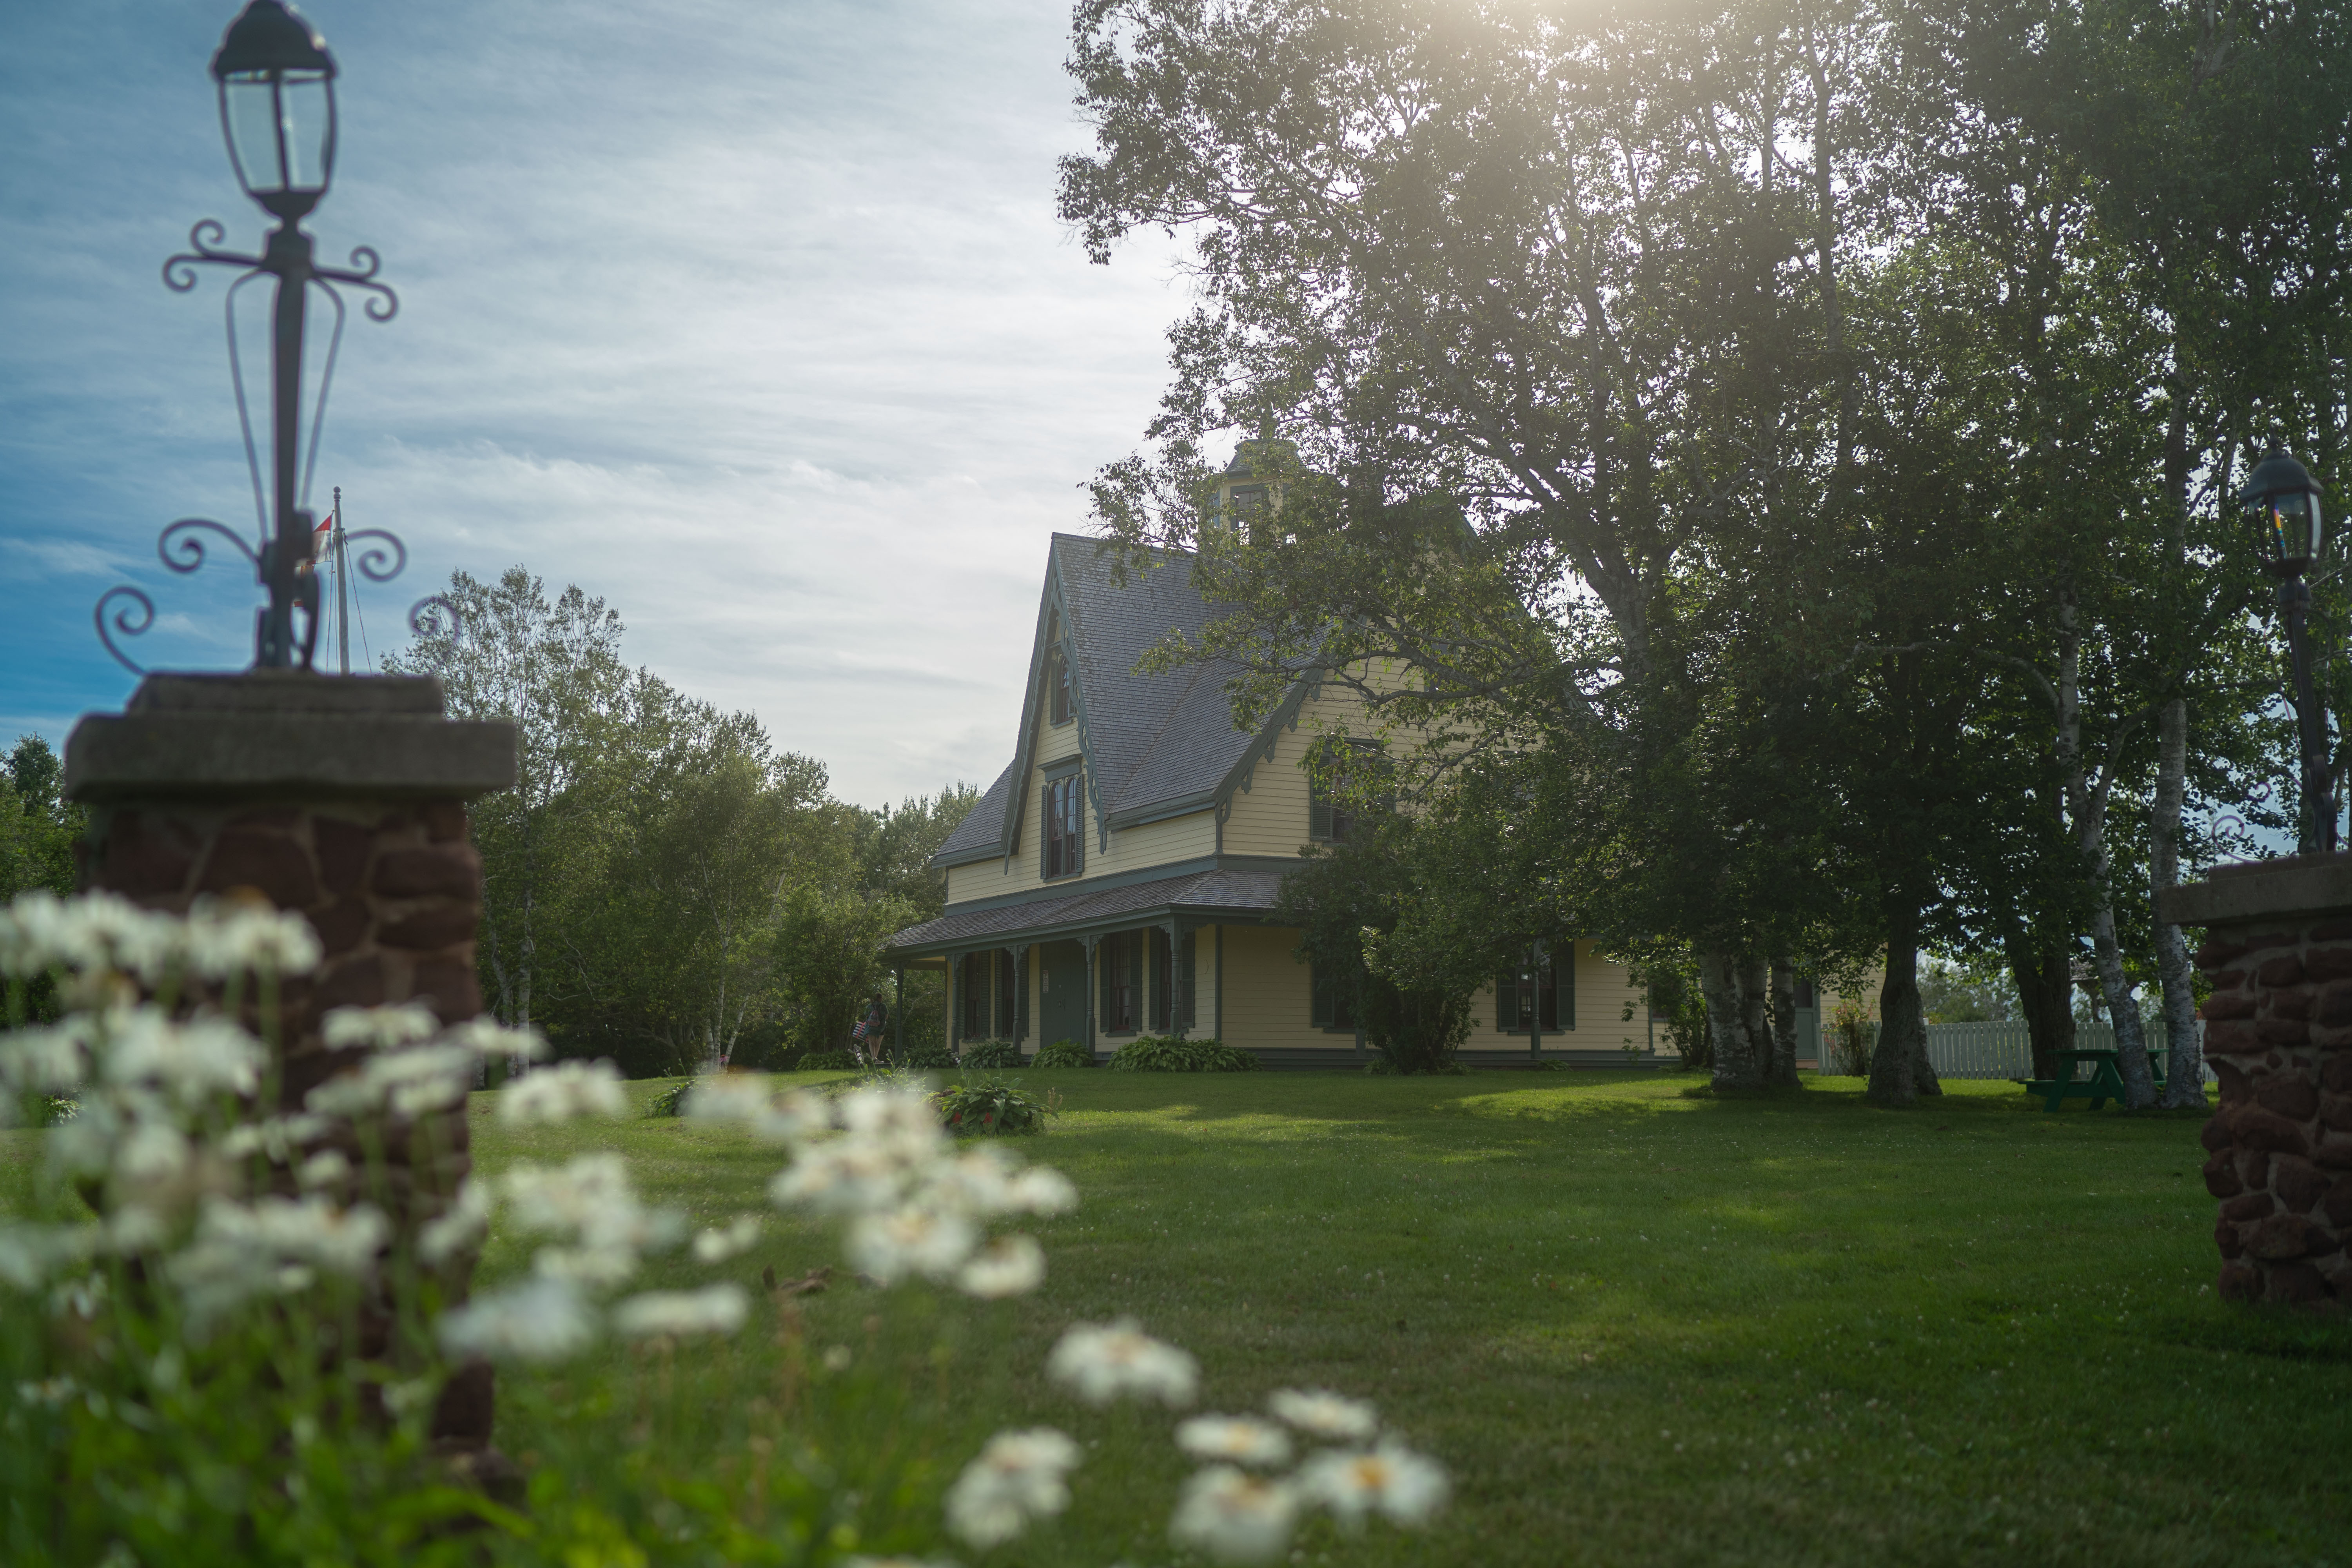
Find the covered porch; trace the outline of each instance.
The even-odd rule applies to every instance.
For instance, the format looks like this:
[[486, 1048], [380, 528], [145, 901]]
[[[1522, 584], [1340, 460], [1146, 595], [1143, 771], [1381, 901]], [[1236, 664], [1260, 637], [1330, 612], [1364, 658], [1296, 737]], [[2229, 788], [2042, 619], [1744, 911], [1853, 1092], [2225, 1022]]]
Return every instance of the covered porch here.
[[[1100, 1058], [1135, 1035], [1205, 1033], [1221, 1037], [1225, 1024], [1225, 928], [1263, 926], [1270, 921], [1281, 879], [1279, 872], [1219, 869], [1062, 894], [1031, 895], [950, 911], [894, 936], [884, 951], [901, 978], [907, 967], [946, 966], [947, 1039], [951, 1050], [978, 1040], [1007, 1040], [1033, 1054], [1040, 1046], [1066, 1038]], [[903, 1016], [893, 1045], [903, 1049]]]

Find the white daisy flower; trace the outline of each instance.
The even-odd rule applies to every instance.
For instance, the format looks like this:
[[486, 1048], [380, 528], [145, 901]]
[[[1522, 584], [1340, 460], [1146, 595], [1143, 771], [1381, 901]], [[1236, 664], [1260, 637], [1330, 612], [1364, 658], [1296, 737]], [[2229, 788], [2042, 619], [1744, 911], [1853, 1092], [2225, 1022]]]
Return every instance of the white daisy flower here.
[[584, 1348], [594, 1337], [595, 1324], [578, 1289], [564, 1281], [538, 1276], [521, 1284], [482, 1296], [442, 1316], [437, 1331], [444, 1349], [455, 1356], [484, 1355], [493, 1359], [547, 1363], [564, 1359]]
[[499, 1093], [498, 1110], [499, 1121], [509, 1125], [559, 1123], [583, 1116], [615, 1119], [626, 1116], [631, 1107], [618, 1070], [608, 1061], [582, 1062], [573, 1059], [530, 1074]]
[[958, 1215], [919, 1207], [907, 1207], [891, 1214], [860, 1215], [849, 1225], [844, 1249], [853, 1267], [887, 1285], [912, 1274], [938, 1279], [952, 1274], [971, 1257], [981, 1237], [971, 1222]]
[[486, 1015], [460, 1023], [446, 1032], [444, 1039], [483, 1060], [536, 1061], [544, 1059], [552, 1052], [543, 1036], [535, 1029], [513, 1029], [499, 1024]]
[[1171, 1408], [1189, 1405], [1196, 1394], [1198, 1364], [1189, 1353], [1142, 1333], [1134, 1319], [1122, 1318], [1108, 1325], [1075, 1325], [1065, 1332], [1048, 1359], [1048, 1374], [1092, 1405], [1102, 1405], [1124, 1394], [1159, 1399]]
[[436, 1268], [478, 1244], [486, 1234], [495, 1201], [487, 1183], [469, 1179], [460, 1186], [455, 1203], [443, 1214], [425, 1223], [418, 1230], [418, 1257], [429, 1268]]
[[225, 1019], [205, 1018], [178, 1024], [154, 1007], [112, 1009], [102, 1019], [100, 1065], [108, 1083], [150, 1085], [190, 1105], [221, 1094], [248, 1096], [256, 1092], [265, 1056], [262, 1047], [241, 1028]]
[[997, 1434], [959, 1477], [943, 1501], [949, 1528], [971, 1545], [984, 1549], [1015, 1539], [1034, 1521], [1061, 1514], [1071, 1501], [1066, 1476], [1081, 1457], [1075, 1442], [1055, 1429], [1043, 1427]]
[[957, 1285], [964, 1293], [984, 1300], [995, 1300], [1030, 1293], [1043, 1282], [1046, 1268], [1044, 1248], [1029, 1236], [1015, 1234], [996, 1238], [963, 1266], [957, 1275]]
[[341, 1151], [331, 1148], [323, 1150], [305, 1160], [296, 1171], [297, 1185], [306, 1191], [339, 1186], [352, 1175], [352, 1168], [349, 1160]]
[[1217, 1465], [1199, 1472], [1188, 1480], [1171, 1521], [1170, 1533], [1177, 1544], [1201, 1549], [1221, 1563], [1255, 1563], [1274, 1561], [1286, 1551], [1295, 1528], [1301, 1500], [1286, 1482], [1256, 1479], [1232, 1466]]
[[462, 1103], [471, 1085], [475, 1066], [473, 1054], [459, 1046], [438, 1044], [386, 1051], [366, 1059], [360, 1075], [371, 1092], [398, 1117], [410, 1120]]
[[920, 1152], [903, 1144], [845, 1137], [803, 1145], [795, 1151], [793, 1163], [772, 1180], [768, 1190], [772, 1201], [781, 1207], [804, 1206], [824, 1214], [857, 1214], [896, 1208], [923, 1166]]
[[324, 1043], [332, 1049], [368, 1048], [390, 1052], [433, 1038], [439, 1029], [437, 1019], [430, 1008], [419, 1001], [393, 1005], [338, 1007], [328, 1012], [321, 1022]]
[[706, 1229], [694, 1237], [693, 1251], [697, 1260], [705, 1264], [715, 1264], [739, 1255], [756, 1244], [762, 1229], [762, 1222], [759, 1215], [740, 1215], [725, 1227]]
[[1323, 1452], [1313, 1457], [1300, 1468], [1299, 1484], [1309, 1500], [1328, 1507], [1343, 1528], [1359, 1529], [1369, 1513], [1377, 1511], [1399, 1525], [1416, 1526], [1426, 1522], [1446, 1501], [1450, 1488], [1445, 1471], [1435, 1463], [1390, 1438], [1370, 1452]]
[[0, 1037], [0, 1081], [22, 1092], [66, 1092], [80, 1087], [89, 1078], [89, 1053], [99, 1025], [91, 1015], [75, 1014], [52, 1026], [28, 1027]]
[[856, 1090], [839, 1100], [841, 1121], [851, 1132], [866, 1138], [908, 1140], [918, 1144], [940, 1143], [946, 1138], [929, 1094], [919, 1089], [896, 1088], [873, 1088]]
[[1069, 1212], [1077, 1206], [1078, 1194], [1076, 1186], [1058, 1172], [1045, 1167], [1031, 1167], [1017, 1173], [1008, 1184], [1007, 1211], [1048, 1216]]
[[287, 974], [310, 973], [319, 963], [323, 952], [313, 930], [302, 915], [252, 903], [230, 904], [209, 897], [197, 900], [186, 921], [171, 930], [157, 968], [142, 971], [151, 979], [175, 959], [202, 977], [221, 981], [244, 973]]
[[740, 1329], [748, 1313], [749, 1299], [741, 1287], [731, 1282], [719, 1282], [693, 1291], [647, 1291], [620, 1302], [614, 1310], [614, 1328], [625, 1337], [684, 1336], [709, 1334], [730, 1335]]
[[1244, 1465], [1277, 1466], [1288, 1463], [1293, 1450], [1288, 1436], [1279, 1426], [1253, 1418], [1203, 1415], [1184, 1420], [1176, 1429], [1177, 1446], [1192, 1458]]
[[1268, 1408], [1279, 1420], [1309, 1436], [1331, 1441], [1361, 1442], [1370, 1440], [1378, 1429], [1376, 1409], [1370, 1403], [1349, 1399], [1330, 1391], [1319, 1390], [1281, 1390], [1269, 1396]]

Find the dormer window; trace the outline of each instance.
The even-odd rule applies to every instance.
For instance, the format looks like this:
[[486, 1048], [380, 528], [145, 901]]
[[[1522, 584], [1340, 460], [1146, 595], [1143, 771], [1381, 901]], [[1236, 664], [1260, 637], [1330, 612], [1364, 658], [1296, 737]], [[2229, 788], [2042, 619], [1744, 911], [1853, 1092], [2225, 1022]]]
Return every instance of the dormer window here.
[[1069, 669], [1062, 650], [1057, 647], [1049, 654], [1046, 665], [1047, 704], [1050, 722], [1055, 726], [1067, 722], [1072, 719], [1072, 697]]
[[1042, 787], [1041, 877], [1048, 880], [1077, 874], [1083, 868], [1083, 805], [1082, 773], [1074, 772], [1046, 781]]

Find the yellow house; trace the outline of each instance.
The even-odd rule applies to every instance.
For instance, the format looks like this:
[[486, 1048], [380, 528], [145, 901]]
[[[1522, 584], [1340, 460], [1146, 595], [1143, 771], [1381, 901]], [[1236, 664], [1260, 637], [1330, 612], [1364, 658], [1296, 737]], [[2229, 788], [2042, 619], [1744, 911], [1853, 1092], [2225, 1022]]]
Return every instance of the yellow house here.
[[[1189, 554], [1165, 552], [1121, 580], [1096, 540], [1056, 533], [1052, 540], [1013, 759], [933, 860], [949, 879], [943, 914], [895, 935], [887, 951], [895, 965], [947, 967], [949, 1043], [1010, 1039], [1029, 1052], [1066, 1039], [1104, 1057], [1139, 1034], [1193, 1034], [1255, 1052], [1267, 1068], [1355, 1068], [1368, 1049], [1354, 1022], [1294, 953], [1298, 933], [1276, 922], [1276, 890], [1307, 846], [1345, 831], [1345, 813], [1317, 798], [1302, 762], [1339, 693], [1305, 677], [1256, 733], [1235, 729], [1224, 686], [1234, 669], [1209, 663], [1149, 675], [1134, 667], [1171, 628], [1196, 633], [1217, 611], [1192, 588]], [[1475, 1067], [1553, 1062], [1621, 1066], [1667, 1051], [1623, 969], [1584, 942], [1498, 981], [1480, 996], [1461, 1060]]]

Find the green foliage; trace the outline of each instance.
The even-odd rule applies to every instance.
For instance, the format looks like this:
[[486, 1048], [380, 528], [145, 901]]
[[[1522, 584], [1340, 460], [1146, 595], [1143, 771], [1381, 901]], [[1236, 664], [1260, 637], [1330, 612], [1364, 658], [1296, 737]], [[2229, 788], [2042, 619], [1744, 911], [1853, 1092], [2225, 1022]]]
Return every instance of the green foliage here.
[[1018, 1044], [1006, 1040], [987, 1040], [965, 1043], [960, 1064], [967, 1069], [996, 1069], [1019, 1068], [1025, 1063]]
[[[1665, 945], [1634, 958], [1627, 967], [1637, 992], [1645, 993], [1649, 1012], [1658, 1022], [1686, 1070], [1706, 1070], [1713, 1066], [1713, 1050], [1707, 1025], [1706, 1005], [1699, 985], [1696, 963], [1687, 946]], [[1632, 1021], [1633, 1003], [1629, 1000], [1620, 1021]]]
[[1097, 1065], [1092, 1053], [1077, 1043], [1067, 1039], [1060, 1039], [1040, 1048], [1031, 1059], [1029, 1065], [1035, 1068], [1092, 1068]]
[[1142, 1035], [1120, 1047], [1105, 1065], [1110, 1069], [1138, 1072], [1232, 1072], [1261, 1070], [1261, 1064], [1255, 1053], [1226, 1046], [1215, 1038], [1182, 1039], [1172, 1037]]
[[[447, 591], [462, 614], [452, 629], [426, 637], [387, 667], [438, 676], [454, 717], [509, 717], [518, 727], [518, 784], [476, 805], [471, 827], [484, 863], [484, 913], [477, 950], [484, 993], [500, 1019], [541, 1026], [564, 1056], [609, 1057], [634, 1077], [694, 1072], [723, 1058], [737, 1066], [779, 1069], [803, 1052], [843, 1049], [870, 995], [888, 988], [879, 947], [890, 932], [938, 914], [945, 877], [927, 862], [978, 796], [967, 784], [873, 812], [831, 798], [825, 767], [812, 757], [776, 751], [753, 714], [723, 712], [622, 661], [618, 613], [573, 586], [553, 597], [520, 565], [488, 583], [457, 573]], [[910, 1047], [942, 1039], [938, 979], [910, 974], [903, 1035]]]
[[682, 1115], [684, 1103], [698, 1081], [693, 1079], [685, 1079], [658, 1091], [646, 1102], [644, 1114], [647, 1118], [673, 1118]]
[[39, 735], [21, 735], [0, 770], [0, 902], [29, 889], [46, 889], [62, 896], [72, 892], [75, 878], [72, 847], [83, 831], [84, 813], [79, 806], [65, 804], [61, 792], [61, 763]]
[[798, 1058], [794, 1069], [800, 1071], [853, 1071], [859, 1069], [860, 1064], [847, 1050], [842, 1049], [809, 1051]]
[[1528, 939], [1507, 921], [1493, 919], [1493, 899], [1463, 905], [1479, 912], [1475, 926], [1454, 925], [1399, 939], [1410, 908], [1431, 901], [1429, 889], [1446, 885], [1462, 868], [1448, 863], [1459, 842], [1428, 829], [1423, 821], [1367, 800], [1354, 834], [1344, 843], [1319, 847], [1282, 883], [1278, 916], [1301, 930], [1297, 953], [1345, 994], [1349, 987], [1367, 1040], [1392, 1072], [1410, 1074], [1447, 1071], [1472, 1026], [1471, 998], [1493, 978], [1504, 955]]
[[951, 1050], [938, 1042], [908, 1047], [900, 1065], [910, 1069], [953, 1069], [964, 1065]]
[[1018, 1079], [968, 1072], [932, 1096], [947, 1131], [959, 1135], [1037, 1134], [1045, 1130], [1045, 1118], [1059, 1114], [1057, 1095], [1050, 1093], [1043, 1100], [1022, 1089]]

